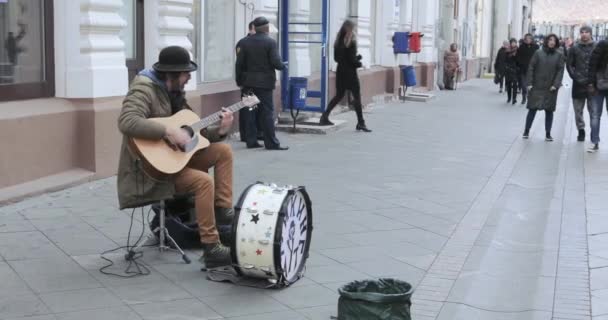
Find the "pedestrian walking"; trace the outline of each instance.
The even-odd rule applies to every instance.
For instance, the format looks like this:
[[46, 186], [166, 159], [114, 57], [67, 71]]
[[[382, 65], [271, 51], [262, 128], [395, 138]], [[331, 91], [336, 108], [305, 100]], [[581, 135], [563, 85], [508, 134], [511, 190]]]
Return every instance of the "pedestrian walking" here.
[[523, 136], [524, 140], [529, 137], [529, 132], [536, 114], [538, 110], [545, 110], [545, 141], [553, 141], [551, 134], [554, 113], [556, 107], [558, 92], [562, 84], [565, 61], [564, 55], [558, 50], [559, 46], [559, 39], [555, 34], [551, 34], [546, 37], [541, 50], [536, 51], [531, 59], [527, 73], [526, 82], [530, 85], [526, 88], [529, 92], [529, 98], [527, 102], [528, 113], [526, 118], [525, 129]]
[[517, 100], [519, 77], [519, 67], [517, 62], [518, 42], [515, 38], [512, 38], [509, 43], [509, 47], [505, 50], [506, 56], [504, 68], [505, 84], [508, 99], [507, 102], [508, 103], [516, 104]]
[[600, 135], [600, 123], [604, 102], [608, 100], [608, 40], [603, 40], [598, 43], [593, 51], [590, 60], [588, 77], [589, 75], [588, 88], [592, 95], [590, 111], [591, 119], [591, 134], [590, 138], [592, 143], [588, 151], [592, 153], [599, 150]]
[[533, 36], [529, 33], [525, 35], [522, 43], [518, 49], [517, 55], [517, 59], [519, 70], [519, 86], [521, 90], [522, 94], [522, 105], [526, 104], [528, 95], [528, 91], [527, 74], [528, 67], [532, 57], [539, 48], [539, 46], [533, 42]]
[[353, 102], [357, 117], [356, 131], [372, 132], [366, 125], [363, 117], [360, 87], [360, 82], [356, 70], [362, 66], [361, 60], [362, 56], [357, 53], [357, 46], [356, 35], [354, 31], [355, 24], [347, 18], [342, 25], [337, 35], [334, 45], [334, 59], [337, 63], [336, 78], [336, 94], [329, 103], [326, 110], [321, 116], [320, 121], [320, 125], [334, 125], [328, 118], [334, 108], [345, 95], [347, 90], [351, 91], [353, 98]]
[[449, 50], [444, 53], [444, 88], [447, 90], [454, 90], [455, 88], [454, 84], [454, 80], [456, 73], [460, 70], [459, 61], [460, 60], [456, 43], [452, 43]]
[[507, 55], [507, 51], [509, 48], [509, 41], [504, 41], [502, 47], [498, 51], [496, 56], [494, 65], [495, 75], [495, 83], [499, 85], [499, 93], [503, 93], [503, 88], [505, 77], [505, 70]]
[[577, 141], [585, 141], [585, 133], [584, 108], [586, 104], [589, 111], [591, 104], [591, 96], [587, 86], [589, 81], [588, 68], [592, 52], [595, 47], [595, 43], [592, 37], [592, 29], [587, 26], [583, 26], [580, 30], [580, 40], [568, 50], [566, 67], [569, 74], [573, 81], [572, 94], [575, 121], [578, 131]]

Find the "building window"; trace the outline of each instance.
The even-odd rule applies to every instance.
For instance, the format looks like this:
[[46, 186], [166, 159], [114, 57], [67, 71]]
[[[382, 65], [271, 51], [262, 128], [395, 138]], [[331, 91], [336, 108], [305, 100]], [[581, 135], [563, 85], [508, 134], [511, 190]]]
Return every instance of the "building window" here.
[[53, 41], [52, 1], [36, 0], [26, 0], [14, 1], [0, 0], [0, 43], [2, 47], [0, 54], [0, 101], [17, 100], [52, 96], [54, 92]]
[[233, 79], [234, 75], [235, 51], [235, 28], [236, 22], [235, 18], [236, 4], [236, 0], [204, 0], [200, 8], [198, 8], [198, 1], [195, 1], [195, 20], [202, 18], [202, 23], [195, 21], [195, 34], [200, 30], [202, 37], [196, 36], [191, 37], [197, 61], [201, 61], [201, 70], [199, 73], [199, 82], [209, 82], [227, 80]]
[[127, 27], [122, 29], [120, 33], [120, 37], [125, 45], [126, 65], [128, 70], [129, 82], [136, 76], [138, 72], [144, 68], [144, 21], [143, 12], [144, 0], [125, 0], [119, 12], [120, 16], [127, 22]]

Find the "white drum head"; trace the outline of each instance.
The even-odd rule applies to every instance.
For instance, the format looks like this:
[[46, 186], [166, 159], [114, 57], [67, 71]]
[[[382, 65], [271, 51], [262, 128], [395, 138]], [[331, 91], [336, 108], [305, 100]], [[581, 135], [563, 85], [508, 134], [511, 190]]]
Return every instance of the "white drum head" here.
[[285, 279], [289, 282], [295, 281], [303, 269], [307, 253], [307, 249], [309, 245], [308, 221], [309, 217], [308, 207], [304, 197], [300, 191], [295, 191], [288, 199], [284, 218], [282, 224], [282, 240], [280, 246], [280, 259]]

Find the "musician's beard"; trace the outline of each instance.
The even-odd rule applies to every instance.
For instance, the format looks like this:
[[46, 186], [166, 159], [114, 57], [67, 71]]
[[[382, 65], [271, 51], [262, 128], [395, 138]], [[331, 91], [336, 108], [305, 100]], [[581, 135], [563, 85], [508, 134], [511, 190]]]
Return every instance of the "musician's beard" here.
[[180, 92], [184, 91], [185, 85], [186, 84], [180, 84], [178, 77], [173, 79], [170, 79], [169, 93], [170, 92]]

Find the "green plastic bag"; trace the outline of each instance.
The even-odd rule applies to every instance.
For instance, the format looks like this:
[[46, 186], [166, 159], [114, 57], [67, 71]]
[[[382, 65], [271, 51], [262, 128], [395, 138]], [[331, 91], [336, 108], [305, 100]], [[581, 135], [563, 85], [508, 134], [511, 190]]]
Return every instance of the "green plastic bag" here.
[[381, 278], [383, 279], [356, 281], [350, 282], [339, 289], [338, 315], [337, 319], [342, 320], [411, 320], [411, 315], [410, 311], [413, 288], [409, 283], [395, 279]]

